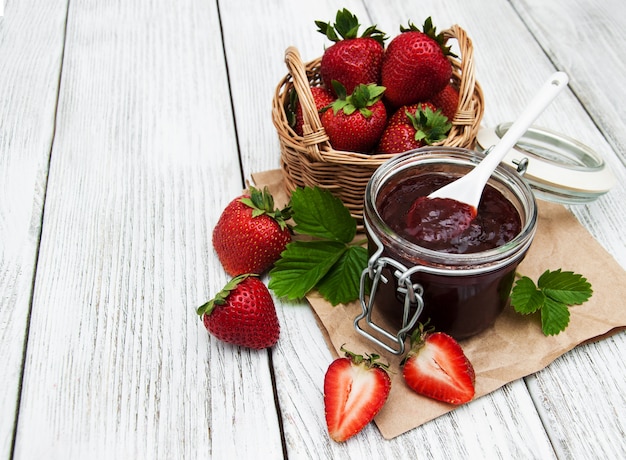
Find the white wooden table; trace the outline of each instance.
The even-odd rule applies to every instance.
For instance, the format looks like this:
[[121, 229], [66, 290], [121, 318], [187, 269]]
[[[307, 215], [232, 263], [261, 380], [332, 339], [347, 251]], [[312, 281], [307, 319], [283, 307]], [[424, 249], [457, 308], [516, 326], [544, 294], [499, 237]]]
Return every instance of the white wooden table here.
[[626, 334], [620, 333], [602, 341], [577, 347], [540, 371], [387, 442], [373, 424], [345, 444], [329, 441], [323, 417], [322, 381], [331, 356], [308, 304], [276, 301], [283, 334], [274, 349], [258, 352], [231, 347], [209, 337], [194, 310], [228, 280], [211, 249], [210, 233], [224, 205], [239, 193], [252, 173], [279, 167], [279, 148], [269, 109], [275, 86], [286, 72], [283, 57], [286, 46], [297, 45], [305, 61], [318, 57], [327, 41], [314, 27], [314, 19], [332, 20], [337, 9], [346, 6], [366, 24], [375, 23], [391, 35], [410, 19], [418, 25], [429, 15], [440, 29], [458, 22], [475, 42], [477, 75], [486, 96], [485, 125], [513, 119], [545, 77], [556, 69], [570, 73], [570, 88], [537, 120], [540, 125], [571, 135], [602, 152], [621, 184], [597, 201], [571, 210], [621, 265], [626, 267], [626, 189], [626, 86], [622, 81], [626, 71], [626, 6], [622, 0], [521, 0], [445, 1], [362, 0], [328, 1], [178, 0], [173, 2], [78, 0], [2, 0], [5, 6], [0, 25], [0, 457], [20, 459], [224, 458], [626, 458]]

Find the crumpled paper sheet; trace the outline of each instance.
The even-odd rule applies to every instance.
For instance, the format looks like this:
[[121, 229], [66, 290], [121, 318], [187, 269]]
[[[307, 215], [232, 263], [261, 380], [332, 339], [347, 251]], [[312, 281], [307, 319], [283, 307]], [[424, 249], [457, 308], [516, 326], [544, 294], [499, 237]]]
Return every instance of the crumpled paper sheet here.
[[[584, 305], [570, 307], [570, 323], [566, 330], [555, 336], [543, 336], [538, 316], [525, 316], [518, 314], [508, 306], [490, 329], [460, 343], [476, 371], [476, 398], [489, 393], [513, 381], [541, 370], [557, 358], [583, 342], [601, 339], [626, 328], [626, 309], [622, 308], [626, 293], [626, 272], [563, 205], [538, 201], [539, 216], [536, 236], [525, 259], [519, 267], [518, 272], [535, 280], [546, 270], [562, 269], [582, 274], [592, 284], [593, 296]], [[456, 406], [438, 402], [414, 393], [404, 383], [399, 365], [401, 358], [387, 352], [357, 333], [352, 324], [362, 309], [358, 301], [345, 305], [333, 306], [316, 293], [311, 293], [307, 299], [317, 315], [331, 351], [336, 357], [343, 354], [340, 350], [342, 346], [356, 353], [380, 354], [382, 362], [390, 363], [392, 386], [388, 401], [374, 420], [384, 438], [391, 439], [454, 409]], [[289, 199], [284, 188], [280, 169], [253, 174], [253, 180], [257, 187], [268, 186], [279, 206]]]

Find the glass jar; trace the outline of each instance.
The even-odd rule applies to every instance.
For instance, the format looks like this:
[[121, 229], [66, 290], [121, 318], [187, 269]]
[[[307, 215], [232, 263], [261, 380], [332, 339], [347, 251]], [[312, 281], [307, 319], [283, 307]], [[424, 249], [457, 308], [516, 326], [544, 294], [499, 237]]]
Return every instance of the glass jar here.
[[[520, 175], [523, 166], [518, 171], [504, 164], [499, 165], [487, 183], [512, 204], [520, 219], [520, 232], [509, 241], [496, 247], [472, 253], [451, 253], [428, 249], [406, 239], [393, 229], [389, 222], [384, 220], [381, 205], [387, 194], [398, 192], [396, 186], [404, 181], [435, 173], [455, 178], [466, 174], [483, 158], [485, 154], [465, 149], [449, 147], [426, 147], [399, 155], [384, 163], [373, 175], [365, 189], [364, 224], [367, 233], [370, 258], [361, 278], [361, 300], [362, 312], [353, 322], [357, 331], [394, 354], [403, 354], [406, 336], [415, 328], [417, 322], [425, 323], [460, 340], [476, 335], [491, 326], [508, 302], [518, 264], [523, 260], [535, 234], [537, 219], [537, 209], [533, 192]], [[402, 196], [392, 196], [397, 202], [405, 201]]]

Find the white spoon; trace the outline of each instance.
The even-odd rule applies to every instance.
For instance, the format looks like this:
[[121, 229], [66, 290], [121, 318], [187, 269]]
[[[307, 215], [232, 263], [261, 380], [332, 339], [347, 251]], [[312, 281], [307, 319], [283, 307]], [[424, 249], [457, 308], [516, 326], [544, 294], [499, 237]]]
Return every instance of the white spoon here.
[[562, 90], [567, 86], [568, 76], [563, 72], [556, 72], [547, 80], [529, 104], [496, 145], [492, 147], [488, 154], [478, 165], [467, 174], [428, 195], [429, 198], [449, 198], [468, 205], [477, 210], [484, 187], [492, 173], [509, 151], [525, 133], [536, 119]]
[[476, 215], [483, 190], [492, 173], [509, 151], [525, 133], [534, 121], [567, 85], [568, 77], [564, 72], [556, 72], [544, 84], [530, 103], [495, 146], [493, 146], [483, 160], [467, 174], [424, 197], [419, 198], [415, 201], [407, 214], [406, 223], [411, 235], [422, 242], [446, 242], [463, 233], [471, 224]]

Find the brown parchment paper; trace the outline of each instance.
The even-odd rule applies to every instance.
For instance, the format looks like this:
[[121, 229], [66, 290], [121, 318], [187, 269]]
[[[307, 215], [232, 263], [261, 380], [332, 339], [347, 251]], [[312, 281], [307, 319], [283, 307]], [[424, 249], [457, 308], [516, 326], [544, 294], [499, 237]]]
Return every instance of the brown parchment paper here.
[[[547, 269], [561, 269], [583, 274], [593, 286], [593, 296], [584, 305], [570, 307], [570, 323], [566, 330], [558, 335], [549, 337], [543, 336], [538, 317], [519, 315], [510, 307], [505, 310], [492, 327], [484, 332], [460, 343], [476, 371], [476, 398], [491, 392], [510, 382], [541, 370], [557, 358], [583, 342], [601, 339], [626, 328], [626, 309], [622, 306], [626, 295], [626, 272], [563, 205], [538, 201], [539, 215], [536, 237], [518, 272], [535, 280]], [[306, 297], [317, 315], [331, 352], [338, 357], [342, 346], [356, 353], [377, 353], [390, 364], [392, 388], [388, 401], [374, 420], [384, 438], [391, 439], [456, 408], [421, 396], [409, 389], [403, 381], [399, 365], [401, 358], [384, 351], [355, 331], [353, 321], [362, 309], [358, 302], [334, 307], [317, 294], [313, 293]], [[289, 199], [284, 189], [280, 169], [252, 175], [256, 187], [269, 186], [278, 206]]]

